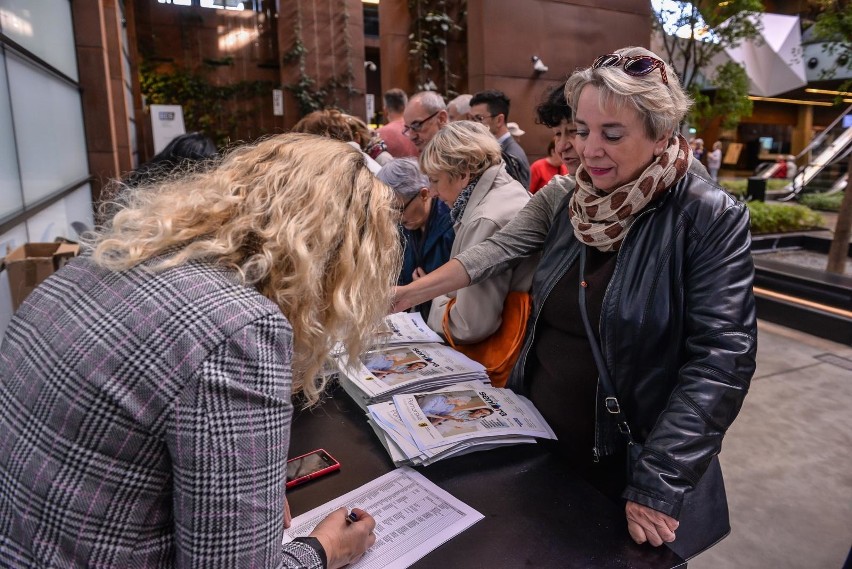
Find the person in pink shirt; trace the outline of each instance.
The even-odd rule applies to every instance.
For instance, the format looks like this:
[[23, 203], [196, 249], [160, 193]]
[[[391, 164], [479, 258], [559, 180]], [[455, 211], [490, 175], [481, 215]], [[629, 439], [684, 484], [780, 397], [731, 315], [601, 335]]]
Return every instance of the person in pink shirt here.
[[402, 89], [392, 88], [383, 94], [384, 110], [388, 123], [378, 129], [379, 136], [384, 140], [388, 151], [394, 158], [411, 157], [418, 157], [419, 151], [413, 142], [402, 132], [405, 127], [403, 113], [408, 101], [408, 97]]

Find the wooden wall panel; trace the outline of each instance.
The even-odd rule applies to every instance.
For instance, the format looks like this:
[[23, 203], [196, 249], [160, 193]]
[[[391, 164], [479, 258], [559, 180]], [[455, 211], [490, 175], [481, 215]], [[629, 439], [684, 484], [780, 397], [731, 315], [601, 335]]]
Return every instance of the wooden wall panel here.
[[[468, 55], [469, 89], [471, 93], [484, 89], [500, 89], [511, 98], [510, 120], [517, 122], [528, 133], [518, 140], [532, 160], [543, 156], [551, 136], [551, 131], [534, 123], [534, 109], [546, 88], [563, 80], [575, 69], [588, 66], [598, 56], [629, 45], [648, 47], [651, 33], [650, 3], [627, 0], [468, 0]], [[536, 54], [550, 68], [545, 74], [535, 74], [531, 59]]]
[[[366, 118], [366, 111], [364, 93], [366, 88], [363, 10], [360, 0], [291, 0], [281, 4], [278, 20], [278, 38], [282, 56], [292, 49], [297, 37], [296, 23], [301, 21], [301, 39], [307, 51], [305, 55], [305, 74], [314, 81], [316, 87], [323, 88], [333, 79], [341, 80], [344, 86], [330, 90], [328, 105], [339, 107], [360, 118]], [[301, 75], [298, 62], [283, 62], [280, 74], [282, 84], [298, 83]], [[293, 125], [300, 117], [297, 103], [292, 93], [285, 93], [285, 122], [288, 127]]]

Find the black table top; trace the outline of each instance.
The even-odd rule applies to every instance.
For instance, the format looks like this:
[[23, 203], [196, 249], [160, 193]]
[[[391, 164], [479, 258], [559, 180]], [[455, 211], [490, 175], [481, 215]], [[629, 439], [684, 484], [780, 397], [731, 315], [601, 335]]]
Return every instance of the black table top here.
[[[537, 444], [511, 446], [448, 459], [417, 470], [439, 486], [483, 514], [484, 518], [413, 565], [417, 568], [557, 568], [674, 568], [684, 562], [669, 549], [635, 545], [628, 535], [623, 511], [586, 482], [559, 465], [556, 457]], [[321, 447], [342, 463], [340, 471], [288, 491], [288, 500], [294, 517], [352, 490], [392, 470], [395, 466], [367, 422], [364, 413], [343, 393], [339, 392], [316, 409], [296, 413], [294, 421], [289, 454], [294, 457]]]

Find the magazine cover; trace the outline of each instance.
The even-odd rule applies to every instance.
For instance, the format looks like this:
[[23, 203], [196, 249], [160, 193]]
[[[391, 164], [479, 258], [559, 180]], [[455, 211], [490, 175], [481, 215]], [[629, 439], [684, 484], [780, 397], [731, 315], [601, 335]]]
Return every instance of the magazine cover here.
[[[535, 444], [536, 438], [506, 432], [503, 436], [478, 437], [475, 432], [469, 438], [426, 449], [419, 449], [406, 425], [402, 421], [393, 400], [368, 406], [368, 422], [396, 465], [428, 465], [440, 460], [473, 452], [488, 450], [502, 446], [521, 444]], [[478, 389], [484, 385], [475, 383], [461, 384], [466, 388]]]
[[442, 339], [437, 333], [427, 326], [420, 313], [411, 313], [403, 312], [389, 315], [385, 319], [385, 323], [387, 330], [379, 340], [389, 345], [394, 345], [420, 343], [441, 343]]
[[338, 360], [343, 374], [370, 398], [385, 394], [423, 389], [428, 390], [467, 380], [488, 380], [484, 366], [448, 346], [432, 343], [388, 347], [370, 352], [359, 358], [348, 359], [344, 357]]
[[485, 387], [478, 389], [445, 390], [440, 392], [403, 395], [394, 395], [393, 401], [401, 419], [419, 449], [429, 449], [470, 439], [510, 435], [518, 435], [552, 439], [556, 436], [529, 400], [506, 389]]

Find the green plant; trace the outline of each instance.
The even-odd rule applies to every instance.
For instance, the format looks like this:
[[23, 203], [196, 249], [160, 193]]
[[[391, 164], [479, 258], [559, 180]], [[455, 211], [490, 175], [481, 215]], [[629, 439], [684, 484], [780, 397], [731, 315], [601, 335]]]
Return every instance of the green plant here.
[[741, 179], [743, 180], [738, 179], [734, 180], [721, 180], [718, 182], [721, 187], [731, 194], [735, 196], [745, 196], [747, 187], [747, 180]]
[[798, 231], [817, 228], [825, 225], [822, 216], [803, 205], [797, 205], [761, 202], [762, 201], [752, 201], [747, 203], [751, 218], [751, 230], [753, 234], [779, 233], [784, 232]]
[[[682, 2], [670, 2], [652, 1], [653, 27], [661, 41], [668, 62], [673, 66], [686, 90], [696, 98], [696, 104], [690, 115], [690, 120], [696, 124], [719, 116], [727, 127], [738, 124], [741, 117], [751, 115], [751, 103], [748, 99], [748, 83], [744, 69], [740, 65], [730, 62], [711, 68], [711, 61], [727, 48], [735, 48], [745, 41], [759, 41], [760, 28], [756, 16], [765, 9], [761, 0], [691, 0]], [[709, 88], [716, 88], [713, 104], [701, 90]]]
[[840, 211], [841, 203], [844, 197], [844, 193], [838, 192], [839, 193], [829, 194], [815, 193], [805, 194], [800, 197], [800, 203], [812, 209], [819, 210], [836, 212]]
[[461, 77], [459, 69], [452, 69], [449, 54], [449, 43], [451, 38], [461, 36], [466, 33], [466, 0], [409, 0], [408, 4], [411, 17], [411, 30], [409, 36], [409, 53], [412, 73], [416, 83], [417, 90], [433, 90], [438, 91], [448, 98], [457, 95], [457, 80]]
[[712, 98], [702, 92], [698, 85], [693, 84], [690, 91], [695, 103], [690, 112], [690, 120], [694, 125], [702, 120], [714, 117], [721, 117], [721, 127], [725, 129], [737, 128], [741, 117], [751, 116], [753, 109], [753, 103], [748, 97], [748, 78], [744, 67], [734, 62], [729, 61], [717, 67], [715, 83], [721, 87], [716, 90]]
[[[179, 66], [174, 66], [168, 71], [161, 70], [144, 59], [140, 66], [140, 89], [148, 104], [182, 104], [185, 124], [188, 131], [202, 131], [213, 139], [221, 148], [237, 138], [237, 128], [259, 112], [262, 101], [261, 96], [269, 92], [274, 85], [268, 81], [244, 81], [223, 85], [215, 85], [209, 82], [205, 74], [206, 68], [191, 71]], [[237, 110], [236, 103], [240, 103], [241, 110]]]
[[[300, 4], [296, 3], [293, 24], [295, 38], [293, 44], [289, 50], [282, 55], [282, 62], [286, 65], [294, 65], [298, 66], [299, 78], [295, 83], [284, 84], [283, 88], [293, 94], [299, 109], [300, 116], [304, 116], [314, 111], [320, 110], [330, 106], [337, 106], [336, 90], [345, 88], [351, 96], [357, 91], [351, 86], [354, 76], [352, 61], [352, 47], [348, 29], [350, 18], [347, 1], [342, 1], [342, 17], [344, 46], [346, 55], [346, 70], [342, 75], [334, 76], [321, 86], [317, 85], [317, 81], [307, 73], [306, 59], [308, 52], [302, 37], [302, 16]], [[334, 56], [333, 51], [331, 55], [333, 63]]]

